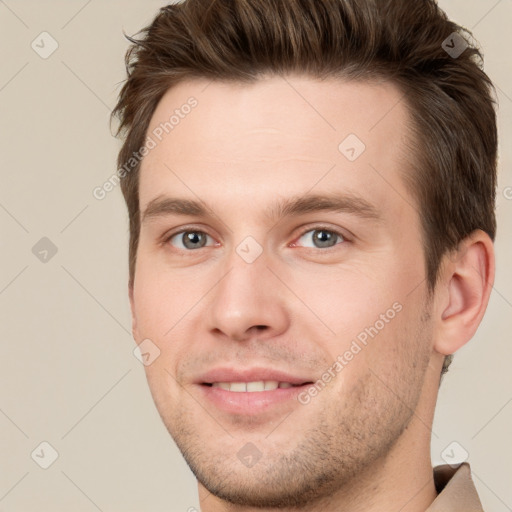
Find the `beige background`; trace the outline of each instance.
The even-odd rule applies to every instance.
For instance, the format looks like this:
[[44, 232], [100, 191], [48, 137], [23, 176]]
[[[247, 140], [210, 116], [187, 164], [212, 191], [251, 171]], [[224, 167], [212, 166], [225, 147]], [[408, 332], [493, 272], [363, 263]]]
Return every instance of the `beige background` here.
[[[199, 506], [194, 479], [161, 422], [148, 390], [142, 366], [134, 356], [127, 296], [127, 213], [118, 187], [100, 202], [91, 193], [113, 174], [119, 142], [110, 135], [108, 121], [121, 81], [125, 78], [123, 57], [127, 44], [122, 32], [132, 34], [150, 21], [164, 1], [72, 1], [0, 0], [0, 116], [1, 138], [0, 239], [1, 385], [0, 394], [0, 511], [184, 511]], [[442, 454], [463, 460], [468, 452], [477, 487], [486, 510], [497, 512], [512, 510], [512, 441], [512, 346], [510, 334], [512, 311], [511, 237], [512, 227], [512, 65], [510, 60], [512, 0], [441, 0], [441, 4], [454, 19], [472, 30], [485, 50], [487, 71], [498, 87], [501, 156], [498, 201], [497, 279], [486, 318], [472, 342], [460, 352], [443, 384], [433, 431], [432, 457], [435, 464], [443, 462]], [[31, 250], [42, 237], [50, 238], [58, 252], [44, 264]], [[46, 30], [58, 44], [58, 49], [45, 60], [30, 47], [34, 39], [41, 52], [52, 48], [48, 37], [43, 48], [39, 34]], [[36, 463], [49, 462], [50, 450], [39, 444], [46, 440], [59, 454], [55, 462], [45, 470]]]

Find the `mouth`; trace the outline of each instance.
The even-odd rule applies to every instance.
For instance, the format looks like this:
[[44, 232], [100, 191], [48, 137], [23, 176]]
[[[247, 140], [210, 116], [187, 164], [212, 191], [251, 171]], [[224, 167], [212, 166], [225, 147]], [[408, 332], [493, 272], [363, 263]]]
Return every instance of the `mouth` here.
[[221, 389], [232, 392], [246, 392], [250, 393], [255, 392], [263, 392], [272, 391], [278, 389], [287, 389], [295, 387], [300, 387], [304, 385], [313, 384], [310, 382], [306, 382], [302, 384], [294, 384], [290, 382], [268, 381], [252, 381], [250, 382], [223, 382], [203, 383], [203, 385]]
[[215, 409], [231, 414], [250, 416], [255, 416], [271, 412], [278, 414], [296, 405], [300, 405], [297, 396], [314, 382], [314, 378], [295, 376], [287, 372], [261, 368], [253, 369], [227, 369], [217, 368], [203, 375], [196, 382], [203, 396]]

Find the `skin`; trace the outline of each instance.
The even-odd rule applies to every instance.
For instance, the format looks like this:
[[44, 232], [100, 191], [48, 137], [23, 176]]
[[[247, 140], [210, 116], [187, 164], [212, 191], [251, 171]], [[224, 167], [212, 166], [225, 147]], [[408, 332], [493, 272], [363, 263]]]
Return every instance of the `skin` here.
[[[414, 141], [408, 144], [409, 113], [399, 91], [390, 83], [358, 83], [293, 76], [266, 77], [251, 85], [191, 80], [171, 88], [158, 104], [150, 123], [148, 134], [193, 95], [199, 103], [143, 160], [140, 176], [140, 206], [142, 213], [154, 199], [164, 196], [202, 201], [208, 208], [208, 216], [168, 214], [143, 218], [134, 281], [129, 289], [135, 342], [150, 338], [161, 353], [145, 370], [152, 395], [165, 425], [197, 477], [203, 512], [269, 510], [424, 511], [436, 497], [430, 458], [430, 433], [444, 355], [453, 353], [472, 337], [485, 311], [494, 275], [493, 245], [488, 236], [479, 230], [462, 242], [459, 251], [444, 259], [434, 295], [428, 296], [418, 207], [400, 175], [408, 170]], [[255, 415], [233, 414], [216, 407], [201, 393], [196, 376], [216, 366], [278, 368], [316, 382], [351, 345], [354, 338], [398, 302], [401, 309], [306, 406], [293, 399]], [[372, 204], [380, 218], [364, 218], [352, 212], [319, 211], [271, 219], [264, 214], [276, 201], [313, 194], [355, 195]], [[337, 148], [351, 132], [364, 142], [366, 150], [352, 163]], [[257, 241], [263, 253], [249, 264], [235, 250], [249, 235]], [[181, 235], [168, 238], [184, 229], [209, 234], [203, 247], [186, 249]], [[250, 442], [262, 456], [251, 468], [244, 465], [236, 454]], [[339, 231], [332, 247], [317, 247], [312, 236], [318, 229]]]

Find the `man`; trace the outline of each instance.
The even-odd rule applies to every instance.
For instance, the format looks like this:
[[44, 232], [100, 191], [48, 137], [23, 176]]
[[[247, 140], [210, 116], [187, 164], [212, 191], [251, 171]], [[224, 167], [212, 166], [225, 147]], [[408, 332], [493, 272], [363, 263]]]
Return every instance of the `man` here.
[[453, 353], [471, 339], [484, 315], [494, 277], [496, 126], [490, 82], [478, 64], [479, 54], [433, 1], [309, 0], [189, 0], [165, 7], [127, 53], [128, 77], [115, 108], [125, 140], [118, 159], [122, 188], [130, 216], [130, 295], [134, 338], [147, 355], [145, 371], [159, 413], [197, 479], [203, 512], [266, 510], [307, 511], [481, 511], [468, 466], [431, 468], [430, 434], [438, 388]]

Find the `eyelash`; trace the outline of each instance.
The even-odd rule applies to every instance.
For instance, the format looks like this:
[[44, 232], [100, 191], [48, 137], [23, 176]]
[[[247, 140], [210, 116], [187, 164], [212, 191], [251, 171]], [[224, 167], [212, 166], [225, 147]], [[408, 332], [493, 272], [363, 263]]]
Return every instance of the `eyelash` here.
[[[298, 240], [308, 233], [316, 231], [325, 231], [341, 238], [343, 242], [337, 242], [334, 246], [325, 248], [317, 248], [305, 247], [305, 249], [319, 250], [323, 252], [334, 249], [338, 246], [349, 241], [346, 235], [337, 230], [324, 226], [319, 226], [309, 227], [301, 231], [299, 235], [294, 238]], [[189, 232], [205, 234], [207, 236], [213, 237], [204, 231], [193, 227], [187, 227], [164, 237], [163, 245], [167, 245], [175, 236]], [[197, 249], [187, 250], [177, 249], [177, 251], [192, 252], [199, 250]], [[199, 249], [205, 248], [204, 246]], [[294, 246], [295, 242], [293, 242]]]
[[[323, 231], [331, 234], [341, 239], [341, 241], [338, 241], [334, 246], [321, 248], [315, 247], [302, 247], [305, 249], [310, 250], [314, 250], [324, 252], [329, 252], [337, 249], [339, 245], [345, 244], [348, 240], [347, 236], [335, 229], [330, 228], [326, 226], [318, 226], [311, 227], [310, 226], [301, 231], [299, 235], [294, 239], [298, 241], [306, 234], [312, 232], [319, 231]], [[296, 242], [293, 242], [293, 246], [296, 246]]]

